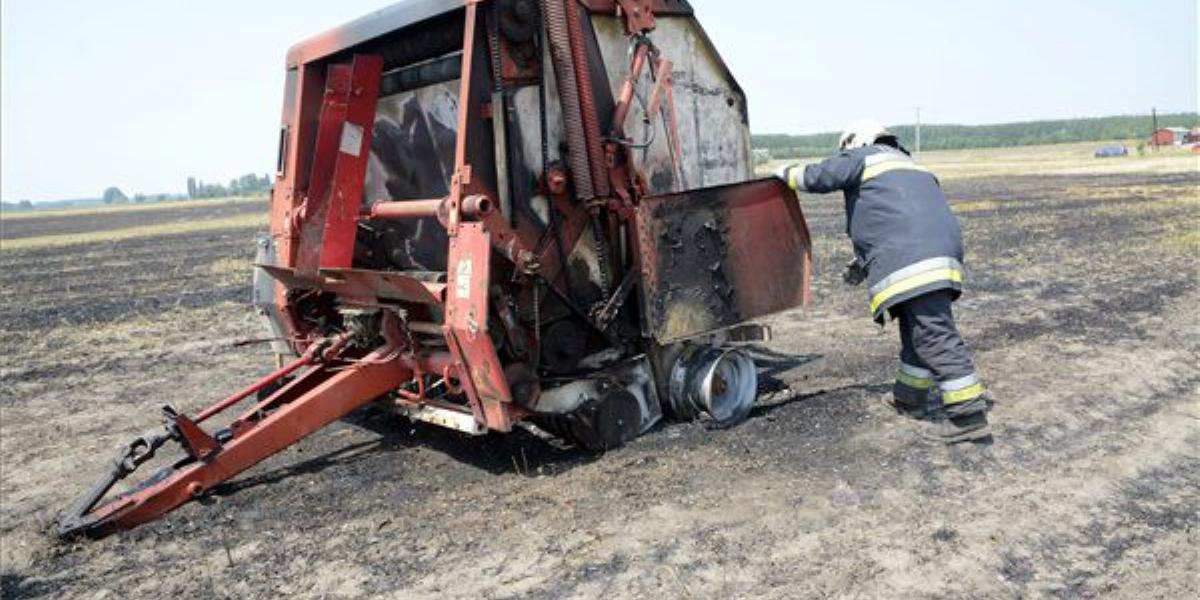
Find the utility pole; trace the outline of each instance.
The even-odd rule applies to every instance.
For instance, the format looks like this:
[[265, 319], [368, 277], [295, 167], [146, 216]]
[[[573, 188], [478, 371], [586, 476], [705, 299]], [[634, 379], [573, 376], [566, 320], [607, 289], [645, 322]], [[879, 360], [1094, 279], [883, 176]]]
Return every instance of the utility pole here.
[[914, 108], [916, 113], [915, 136], [915, 153], [919, 156], [921, 152], [921, 113], [922, 107], [918, 106]]

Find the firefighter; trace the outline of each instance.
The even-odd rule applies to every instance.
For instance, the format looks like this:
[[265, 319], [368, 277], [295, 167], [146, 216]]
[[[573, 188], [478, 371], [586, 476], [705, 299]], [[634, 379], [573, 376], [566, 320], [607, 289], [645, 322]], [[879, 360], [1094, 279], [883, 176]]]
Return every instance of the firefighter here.
[[888, 316], [899, 323], [901, 343], [900, 364], [891, 395], [884, 400], [899, 413], [925, 423], [925, 437], [949, 444], [982, 439], [990, 435], [984, 384], [979, 380], [970, 354], [957, 329], [951, 305], [960, 296], [963, 279], [963, 244], [959, 223], [950, 210], [936, 177], [913, 160], [895, 136], [875, 121], [867, 119], [850, 126], [840, 138], [840, 153], [815, 165], [786, 165], [775, 174], [795, 190], [823, 194], [841, 190], [844, 195], [847, 232], [853, 244], [855, 260], [848, 265], [844, 279], [853, 286], [867, 280], [870, 311], [874, 320], [882, 326]]

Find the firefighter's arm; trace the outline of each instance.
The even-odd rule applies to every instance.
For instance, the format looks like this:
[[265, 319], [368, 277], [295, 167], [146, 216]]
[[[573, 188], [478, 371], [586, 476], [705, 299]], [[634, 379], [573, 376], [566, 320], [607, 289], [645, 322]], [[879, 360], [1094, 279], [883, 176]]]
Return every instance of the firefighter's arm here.
[[812, 193], [828, 193], [853, 187], [861, 181], [862, 172], [864, 167], [862, 157], [854, 154], [843, 152], [814, 165], [810, 165], [803, 170], [802, 174], [795, 176], [799, 184], [797, 188]]
[[789, 164], [776, 171], [775, 176], [787, 183], [793, 190], [815, 193], [826, 193], [846, 189], [857, 184], [861, 179], [863, 164], [861, 157], [844, 152], [816, 164], [809, 165]]

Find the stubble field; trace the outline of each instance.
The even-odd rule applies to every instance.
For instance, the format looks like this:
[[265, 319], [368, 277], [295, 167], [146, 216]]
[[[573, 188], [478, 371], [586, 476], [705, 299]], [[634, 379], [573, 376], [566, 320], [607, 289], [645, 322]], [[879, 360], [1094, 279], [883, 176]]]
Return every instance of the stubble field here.
[[271, 369], [271, 357], [258, 347], [234, 347], [233, 341], [260, 333], [248, 304], [248, 268], [266, 204], [248, 201], [105, 213], [43, 214], [0, 219], [0, 597], [335, 597], [606, 598], [849, 598], [1196, 597], [1200, 539], [1200, 301], [1196, 256], [1200, 255], [1200, 157], [1181, 155], [1094, 161], [1082, 145], [1065, 147], [927, 154], [924, 161], [940, 174], [965, 229], [970, 275], [958, 320], [996, 399], [993, 443], [946, 448], [927, 444], [877, 400], [890, 387], [898, 345], [893, 327], [881, 331], [867, 319], [863, 289], [842, 286], [839, 267], [849, 258], [838, 197], [802, 198], [815, 241], [816, 281], [812, 308], [771, 318], [776, 340], [754, 351], [762, 371], [760, 403], [747, 423], [722, 432], [698, 423], [667, 423], [623, 449], [598, 456], [552, 446], [525, 434], [469, 439], [367, 409], [254, 468], [204, 503], [191, 503], [153, 524], [97, 542], [59, 543], [50, 532], [58, 513], [100, 474], [115, 447], [156, 424], [163, 403], [194, 411]]

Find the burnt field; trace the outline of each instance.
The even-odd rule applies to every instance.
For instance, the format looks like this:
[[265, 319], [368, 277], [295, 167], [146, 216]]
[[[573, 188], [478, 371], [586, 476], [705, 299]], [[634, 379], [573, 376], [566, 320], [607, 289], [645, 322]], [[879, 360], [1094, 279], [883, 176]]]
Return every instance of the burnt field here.
[[[840, 268], [850, 257], [838, 197], [803, 197], [815, 244], [816, 281], [812, 308], [774, 317], [775, 341], [754, 351], [761, 369], [759, 405], [745, 424], [722, 432], [700, 423], [667, 423], [625, 448], [598, 456], [547, 444], [526, 434], [470, 439], [367, 409], [254, 468], [201, 503], [192, 503], [147, 526], [97, 542], [60, 543], [51, 536], [56, 515], [100, 475], [116, 446], [157, 424], [159, 406], [170, 403], [187, 412], [206, 405], [272, 368], [266, 349], [232, 344], [261, 332], [248, 304], [248, 273], [256, 225], [128, 236], [124, 239], [3, 247], [0, 260], [0, 597], [238, 597], [252, 595], [529, 598], [1062, 597], [1184, 598], [1197, 596], [1200, 536], [1200, 302], [1196, 259], [1200, 242], [1200, 176], [1190, 167], [1180, 172], [959, 176], [945, 183], [968, 240], [969, 282], [958, 308], [960, 324], [996, 400], [993, 443], [946, 448], [928, 444], [878, 402], [892, 379], [898, 345], [893, 327], [880, 331], [867, 317], [864, 289], [841, 285]], [[5, 221], [0, 246], [21, 237], [157, 225], [165, 215], [130, 212], [119, 219], [33, 225]]]

